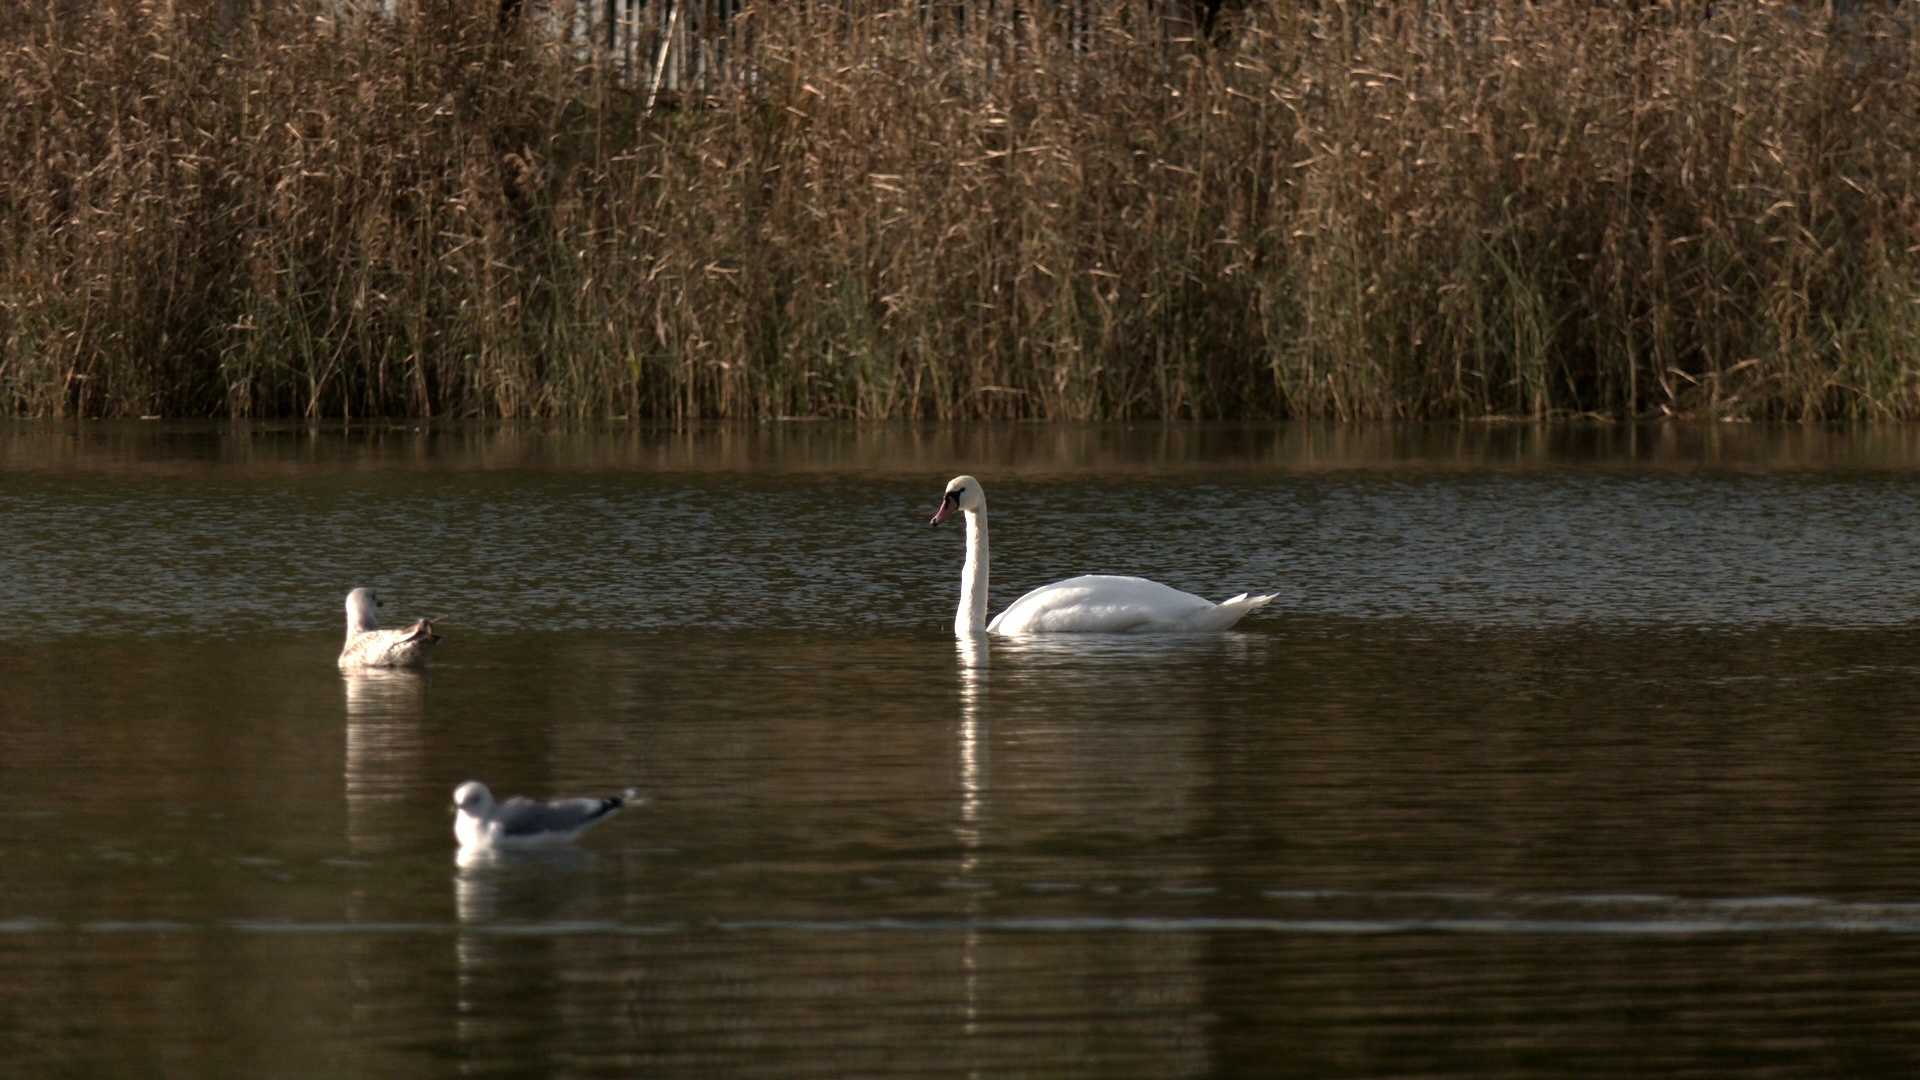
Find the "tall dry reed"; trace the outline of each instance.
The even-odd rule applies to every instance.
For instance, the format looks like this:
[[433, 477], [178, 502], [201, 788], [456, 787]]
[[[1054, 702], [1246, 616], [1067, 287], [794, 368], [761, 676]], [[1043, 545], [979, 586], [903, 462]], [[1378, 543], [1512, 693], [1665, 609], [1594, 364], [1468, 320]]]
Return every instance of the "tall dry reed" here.
[[1203, 27], [1186, 6], [1131, 0], [1068, 20], [1076, 5], [775, 4], [747, 7], [701, 45], [705, 79], [647, 109], [651, 74], [553, 31], [574, 9], [536, 8], [504, 28], [496, 0], [418, 0], [389, 15], [343, 19], [329, 0], [32, 0], [0, 10], [0, 410], [53, 415], [531, 415], [1133, 418], [1550, 416], [1909, 417], [1920, 415], [1920, 11], [1915, 5], [1479, 3], [1372, 5], [1246, 0]]

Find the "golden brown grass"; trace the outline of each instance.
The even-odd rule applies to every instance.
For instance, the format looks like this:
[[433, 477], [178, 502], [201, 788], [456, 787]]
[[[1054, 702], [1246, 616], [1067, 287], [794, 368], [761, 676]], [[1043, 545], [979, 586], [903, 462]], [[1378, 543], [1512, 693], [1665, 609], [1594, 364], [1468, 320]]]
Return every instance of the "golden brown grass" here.
[[1552, 416], [1913, 417], [1920, 414], [1920, 13], [1914, 5], [1648, 4], [1636, 12], [1566, 0], [1381, 6], [1246, 0], [1202, 34], [1180, 8], [1137, 0], [1104, 7], [1089, 26], [977, 6], [775, 4], [748, 8], [707, 46], [727, 61], [703, 84], [645, 111], [649, 79], [526, 19], [503, 35], [493, 2], [421, 0], [394, 17], [333, 21], [328, 3], [217, 0], [36, 0], [0, 9], [0, 411], [68, 415], [529, 415], [1131, 418]]

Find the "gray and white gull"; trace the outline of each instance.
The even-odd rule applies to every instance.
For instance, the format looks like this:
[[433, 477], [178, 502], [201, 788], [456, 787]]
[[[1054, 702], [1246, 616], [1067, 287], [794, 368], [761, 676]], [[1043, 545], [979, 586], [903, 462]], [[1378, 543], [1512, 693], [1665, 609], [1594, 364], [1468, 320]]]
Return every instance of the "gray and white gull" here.
[[574, 798], [544, 801], [515, 796], [497, 804], [487, 786], [478, 781], [466, 781], [454, 790], [453, 797], [457, 812], [454, 831], [463, 853], [469, 852], [546, 847], [570, 841], [627, 806], [645, 802], [638, 788], [630, 788], [617, 795], [603, 798]]

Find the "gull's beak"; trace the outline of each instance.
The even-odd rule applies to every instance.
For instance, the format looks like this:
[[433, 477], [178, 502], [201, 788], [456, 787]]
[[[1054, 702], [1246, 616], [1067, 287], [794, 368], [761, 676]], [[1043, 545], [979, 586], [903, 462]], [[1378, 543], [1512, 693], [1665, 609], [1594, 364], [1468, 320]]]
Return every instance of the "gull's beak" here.
[[930, 521], [931, 526], [938, 526], [950, 517], [958, 508], [958, 492], [949, 491], [945, 495], [940, 505]]

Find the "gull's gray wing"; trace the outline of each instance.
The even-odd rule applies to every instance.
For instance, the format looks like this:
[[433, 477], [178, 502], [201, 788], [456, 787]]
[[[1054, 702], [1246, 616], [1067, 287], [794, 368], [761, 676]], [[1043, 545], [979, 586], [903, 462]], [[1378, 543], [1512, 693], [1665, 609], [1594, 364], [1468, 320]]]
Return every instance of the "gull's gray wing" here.
[[516, 796], [499, 805], [492, 817], [504, 837], [528, 837], [546, 834], [570, 834], [581, 830], [620, 809], [629, 800], [629, 795], [608, 798], [579, 798], [544, 802]]

